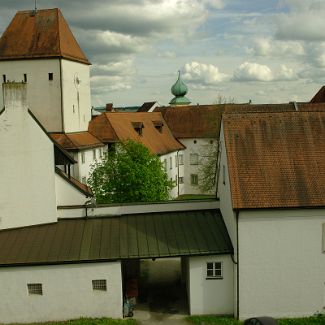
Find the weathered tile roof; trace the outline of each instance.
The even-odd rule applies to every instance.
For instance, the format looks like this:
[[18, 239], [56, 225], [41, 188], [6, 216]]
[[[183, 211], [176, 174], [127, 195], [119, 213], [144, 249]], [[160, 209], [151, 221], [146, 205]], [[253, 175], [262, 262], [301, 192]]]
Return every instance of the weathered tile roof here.
[[84, 219], [62, 219], [55, 223], [0, 231], [0, 266], [71, 263], [105, 261], [134, 258], [155, 258], [173, 256], [181, 256], [223, 254], [233, 253], [233, 248], [220, 212], [212, 210], [196, 211], [155, 213]]
[[[147, 147], [153, 153], [160, 155], [184, 149], [183, 145], [175, 139], [168, 126], [159, 112], [147, 112], [143, 113], [139, 112], [132, 113], [128, 112], [106, 112], [95, 118], [89, 123], [88, 131], [105, 143], [107, 143], [130, 139], [141, 143]], [[136, 126], [141, 124], [143, 126], [141, 135], [135, 130]], [[161, 132], [156, 128], [157, 121], [161, 121], [162, 125]]]
[[294, 112], [266, 113], [225, 114], [223, 120], [231, 190], [233, 208], [237, 209], [258, 208], [280, 208], [325, 206], [325, 111], [296, 111]]
[[0, 39], [0, 60], [44, 58], [60, 57], [87, 64], [90, 64], [73, 35], [68, 25], [62, 15], [60, 10], [56, 8], [54, 9], [49, 9], [33, 11], [18, 11]]
[[218, 138], [219, 136], [220, 126], [222, 114], [224, 110], [224, 105], [198, 105], [194, 106], [183, 106], [177, 107], [173, 106], [169, 107], [159, 107], [154, 110], [156, 111], [160, 111], [167, 123], [173, 134], [177, 138]]
[[84, 132], [66, 133], [51, 133], [49, 134], [51, 138], [61, 145], [64, 149], [69, 150], [80, 150], [84, 149], [100, 147], [104, 146], [104, 144], [97, 138], [88, 132], [86, 131], [82, 131]]

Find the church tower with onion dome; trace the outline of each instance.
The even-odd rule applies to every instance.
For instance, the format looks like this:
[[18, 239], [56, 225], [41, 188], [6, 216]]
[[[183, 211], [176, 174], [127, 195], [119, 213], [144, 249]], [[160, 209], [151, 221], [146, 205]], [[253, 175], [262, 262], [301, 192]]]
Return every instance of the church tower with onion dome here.
[[171, 91], [172, 93], [175, 97], [171, 100], [169, 104], [172, 106], [175, 106], [188, 105], [191, 103], [189, 99], [186, 96], [185, 98], [186, 93], [187, 95], [188, 89], [185, 83], [181, 80], [180, 71], [178, 71], [178, 78], [174, 85], [171, 87]]

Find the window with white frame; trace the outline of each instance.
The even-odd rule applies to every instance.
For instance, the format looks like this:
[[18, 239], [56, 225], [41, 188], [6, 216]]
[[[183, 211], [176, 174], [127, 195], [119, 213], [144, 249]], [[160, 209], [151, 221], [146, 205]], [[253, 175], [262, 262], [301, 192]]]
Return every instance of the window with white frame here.
[[196, 174], [191, 174], [191, 185], [198, 185], [198, 175]]
[[179, 177], [178, 180], [179, 180], [179, 184], [183, 184], [184, 182], [184, 177]]
[[222, 262], [218, 261], [216, 262], [207, 262], [206, 265], [206, 278], [211, 279], [222, 279], [223, 277]]
[[183, 155], [184, 154], [179, 154], [178, 157], [178, 161], [179, 165], [183, 165], [184, 164]]
[[198, 165], [199, 163], [199, 158], [197, 153], [191, 153], [190, 156], [190, 165]]
[[42, 284], [40, 283], [29, 283], [28, 285], [27, 283], [28, 293], [30, 295], [43, 295]]
[[85, 153], [83, 150], [81, 153], [81, 161], [83, 165], [85, 162]]
[[106, 279], [101, 279], [97, 280], [92, 280], [92, 284], [93, 290], [103, 291], [107, 291], [107, 286]]

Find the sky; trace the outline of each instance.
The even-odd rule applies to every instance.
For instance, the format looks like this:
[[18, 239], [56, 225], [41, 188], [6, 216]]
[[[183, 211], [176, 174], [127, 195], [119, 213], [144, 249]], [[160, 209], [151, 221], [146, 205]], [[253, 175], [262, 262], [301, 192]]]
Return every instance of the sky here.
[[[115, 106], [125, 106], [138, 105], [148, 101], [157, 101], [162, 105], [167, 105], [173, 96], [169, 90], [177, 79], [178, 69], [188, 88], [187, 98], [194, 104], [214, 104], [221, 98], [239, 103], [279, 103], [293, 101], [309, 101], [325, 82], [325, 0], [90, 0], [37, 0], [37, 9], [59, 8], [69, 25], [82, 49], [91, 63], [91, 89], [92, 105], [96, 107], [111, 103]], [[34, 9], [34, 0], [0, 0], [0, 34], [4, 31], [17, 10]]]

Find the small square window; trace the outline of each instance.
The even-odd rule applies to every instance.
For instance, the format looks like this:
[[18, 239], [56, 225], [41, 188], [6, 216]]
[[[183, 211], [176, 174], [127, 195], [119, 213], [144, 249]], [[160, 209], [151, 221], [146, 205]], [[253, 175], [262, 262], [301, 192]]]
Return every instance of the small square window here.
[[42, 284], [40, 283], [29, 283], [31, 284], [27, 284], [28, 290], [29, 295], [43, 295], [42, 286]]
[[222, 271], [222, 262], [207, 262], [206, 277], [207, 278], [213, 278], [222, 279], [223, 276]]
[[184, 182], [184, 177], [180, 177], [178, 178], [179, 180], [179, 184], [183, 184]]
[[24, 76], [24, 81], [26, 84], [27, 80], [27, 74], [22, 75]]
[[53, 79], [53, 73], [48, 73], [48, 77], [49, 81], [52, 81]]
[[191, 185], [198, 185], [198, 175], [196, 174], [191, 174]]
[[197, 140], [192, 141], [194, 142], [195, 145], [197, 142]]
[[197, 153], [193, 153], [191, 154], [190, 155], [190, 165], [198, 165], [199, 163], [199, 158]]
[[3, 83], [6, 83], [7, 79], [6, 81], [6, 75], [4, 73], [3, 78]]
[[98, 280], [92, 280], [92, 284], [93, 290], [103, 291], [107, 291], [107, 286], [106, 279], [102, 279]]

